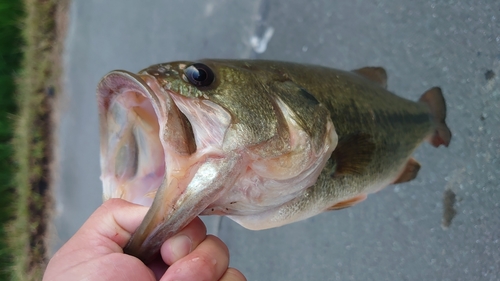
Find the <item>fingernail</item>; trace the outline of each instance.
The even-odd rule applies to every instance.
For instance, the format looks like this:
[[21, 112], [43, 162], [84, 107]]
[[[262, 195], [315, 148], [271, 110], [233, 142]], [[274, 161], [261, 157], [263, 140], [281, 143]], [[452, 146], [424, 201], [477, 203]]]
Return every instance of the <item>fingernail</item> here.
[[180, 236], [173, 237], [170, 241], [170, 247], [175, 260], [177, 260], [187, 255], [191, 252], [192, 242], [192, 241], [188, 236], [184, 235], [178, 235]]

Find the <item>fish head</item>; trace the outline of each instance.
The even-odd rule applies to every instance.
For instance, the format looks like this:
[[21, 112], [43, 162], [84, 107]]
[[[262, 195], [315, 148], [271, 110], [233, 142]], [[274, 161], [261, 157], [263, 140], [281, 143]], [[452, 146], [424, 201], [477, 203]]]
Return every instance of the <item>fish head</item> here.
[[[98, 108], [100, 117], [101, 179], [103, 183], [103, 199], [121, 198], [134, 203], [152, 207], [132, 241], [141, 245], [134, 248], [146, 251], [158, 250], [159, 237], [169, 237], [184, 227], [210, 203], [214, 201], [228, 183], [232, 177], [231, 171], [223, 167], [234, 166], [235, 158], [222, 148], [225, 133], [231, 121], [231, 116], [227, 110], [206, 98], [206, 92], [213, 92], [215, 87], [209, 88], [206, 81], [200, 84], [198, 80], [213, 78], [213, 73], [199, 73], [195, 75], [187, 62], [178, 62], [169, 64], [153, 66], [136, 74], [121, 70], [112, 71], [103, 77], [97, 87]], [[207, 74], [211, 77], [201, 77]]]
[[[242, 61], [202, 60], [197, 62], [179, 61], [154, 65], [142, 70], [136, 74], [121, 70], [112, 71], [103, 77], [97, 88], [98, 108], [100, 117], [101, 175], [105, 200], [112, 198], [121, 198], [131, 202], [151, 207], [142, 223], [124, 250], [146, 262], [159, 250], [164, 241], [178, 232], [193, 219], [230, 190], [237, 179], [253, 162], [255, 170], [263, 174], [272, 172], [276, 179], [285, 179], [293, 177], [306, 178], [308, 182], [314, 181], [321, 169], [321, 164], [314, 164], [320, 155], [329, 155], [336, 144], [336, 135], [330, 120], [327, 125], [328, 113], [314, 109], [319, 103], [305, 91], [285, 82], [276, 87], [276, 82], [284, 79], [279, 71]], [[305, 135], [315, 143], [303, 154], [314, 155], [308, 163], [315, 166], [317, 171], [307, 176], [298, 176], [295, 167], [302, 169], [305, 165], [300, 161], [288, 161], [302, 154], [292, 153], [292, 146], [300, 147], [307, 146], [300, 142]], [[309, 103], [315, 107], [301, 115], [289, 107], [294, 105], [287, 94], [296, 91], [303, 100], [296, 103]], [[277, 169], [276, 161], [292, 163], [293, 168]], [[277, 157], [284, 154], [289, 155], [286, 161]], [[267, 164], [261, 159], [278, 159]], [[281, 96], [272, 94], [280, 91], [286, 93]], [[306, 120], [300, 116], [311, 116], [311, 120]], [[323, 164], [329, 156], [322, 157]], [[291, 130], [295, 126], [301, 130]]]
[[[180, 61], [150, 66], [136, 74], [121, 70], [112, 71], [102, 78], [98, 86], [97, 92], [100, 120], [102, 181], [104, 185], [104, 200], [111, 198], [121, 198], [134, 203], [150, 206], [158, 188], [163, 182], [170, 167], [165, 163], [171, 163], [173, 168], [180, 165], [188, 169], [197, 168], [194, 164], [209, 157], [222, 157], [229, 152], [257, 145], [273, 137], [276, 133], [279, 123], [274, 115], [272, 101], [268, 98], [263, 98], [260, 90], [263, 86], [244, 76], [254, 75], [251, 71], [221, 63]], [[181, 175], [189, 171], [176, 171]], [[250, 97], [244, 97], [245, 93], [249, 93]]]

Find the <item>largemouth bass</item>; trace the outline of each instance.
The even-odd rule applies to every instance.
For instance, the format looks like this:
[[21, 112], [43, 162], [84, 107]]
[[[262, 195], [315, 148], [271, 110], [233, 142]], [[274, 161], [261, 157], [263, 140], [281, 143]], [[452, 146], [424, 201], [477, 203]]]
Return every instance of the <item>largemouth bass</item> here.
[[417, 103], [397, 96], [387, 90], [386, 71], [379, 67], [367, 67], [351, 71], [344, 71], [318, 66], [272, 61], [228, 60], [201, 60], [196, 62], [180, 61], [153, 65], [136, 74], [121, 70], [112, 71], [101, 79], [97, 91], [100, 120], [102, 178], [105, 199], [119, 198], [152, 207], [124, 250], [146, 262], [157, 255], [162, 243], [174, 235], [198, 215], [225, 215], [247, 228], [255, 230], [276, 227], [308, 218], [322, 212], [350, 207], [390, 184], [406, 182], [415, 178], [420, 166], [410, 155], [426, 139], [435, 147], [449, 144], [452, 134], [445, 123], [446, 107], [440, 88], [435, 87], [424, 93]]

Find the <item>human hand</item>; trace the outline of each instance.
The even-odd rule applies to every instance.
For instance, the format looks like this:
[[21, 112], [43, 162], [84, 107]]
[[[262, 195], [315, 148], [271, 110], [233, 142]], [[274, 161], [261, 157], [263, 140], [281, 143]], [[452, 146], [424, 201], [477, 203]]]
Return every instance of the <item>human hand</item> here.
[[227, 247], [221, 240], [214, 236], [206, 234], [206, 227], [198, 217], [175, 236], [167, 240], [160, 249], [161, 257], [150, 264], [146, 265], [135, 257], [123, 253], [123, 248], [144, 217], [148, 209], [147, 207], [136, 205], [120, 199], [112, 199], [107, 201], [95, 211], [73, 237], [57, 251], [48, 264], [43, 279], [44, 281], [55, 280], [195, 280], [213, 280], [236, 281], [247, 280], [237, 269], [228, 268], [229, 256]]

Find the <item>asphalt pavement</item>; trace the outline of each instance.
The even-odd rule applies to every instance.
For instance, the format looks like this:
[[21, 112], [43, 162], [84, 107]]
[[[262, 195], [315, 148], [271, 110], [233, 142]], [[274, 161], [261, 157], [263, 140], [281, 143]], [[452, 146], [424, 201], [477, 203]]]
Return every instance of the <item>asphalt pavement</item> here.
[[[258, 58], [318, 64], [347, 70], [369, 65], [383, 66], [389, 75], [388, 88], [399, 95], [414, 100], [433, 85], [442, 87], [448, 106], [448, 125], [454, 134], [450, 147], [437, 149], [425, 143], [414, 154], [422, 166], [417, 178], [411, 182], [389, 187], [352, 208], [322, 214], [307, 220], [282, 227], [258, 232], [247, 230], [227, 218], [209, 217], [205, 219], [211, 233], [218, 235], [228, 246], [231, 254], [231, 266], [238, 268], [251, 280], [500, 280], [500, 5], [500, 1], [441, 1], [383, 0], [329, 1], [271, 0], [248, 1], [210, 0], [166, 1], [100, 0], [72, 0], [64, 60], [64, 77], [65, 95], [62, 99], [58, 132], [56, 196], [54, 251], [71, 236], [102, 202], [99, 160], [99, 135], [95, 88], [101, 76], [114, 69], [137, 71], [152, 64], [177, 60], [194, 60], [202, 58]], [[456, 214], [447, 230], [442, 227], [444, 192], [448, 188], [456, 194]]]

